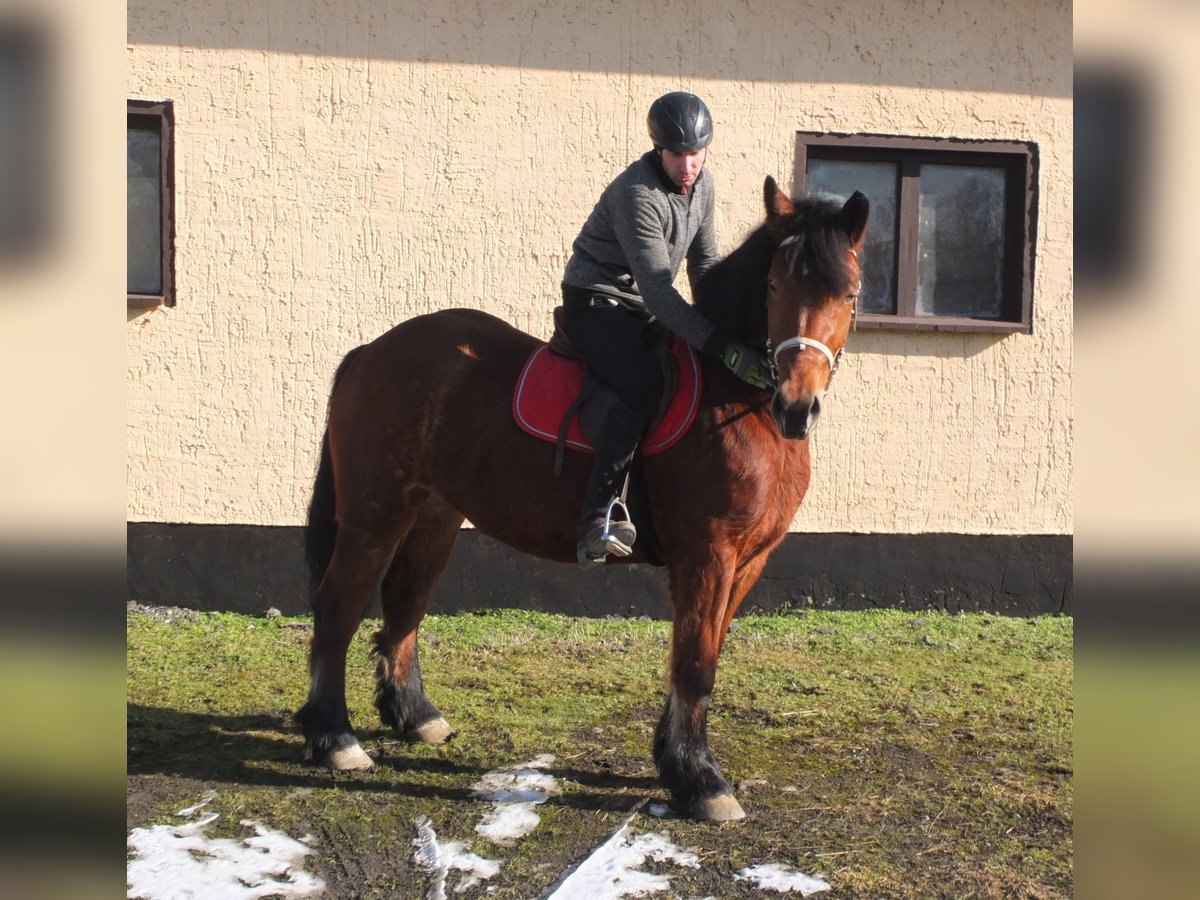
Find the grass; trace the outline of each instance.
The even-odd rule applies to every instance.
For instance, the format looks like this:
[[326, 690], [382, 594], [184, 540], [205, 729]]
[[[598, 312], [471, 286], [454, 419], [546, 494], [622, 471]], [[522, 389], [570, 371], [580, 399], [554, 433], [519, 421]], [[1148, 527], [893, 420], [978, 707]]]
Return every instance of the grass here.
[[[379, 623], [365, 622], [351, 649], [347, 683], [351, 715], [365, 747], [381, 764], [372, 772], [334, 775], [299, 766], [300, 739], [289, 716], [304, 701], [310, 620], [209, 614], [167, 625], [141, 614], [128, 619], [129, 772], [128, 825], [175, 822], [174, 812], [211, 788], [232, 835], [240, 818], [254, 818], [295, 834], [314, 833], [323, 849], [318, 867], [335, 896], [422, 895], [426, 881], [411, 859], [414, 816], [429, 815], [439, 834], [467, 840], [481, 814], [470, 787], [485, 771], [553, 752], [565, 794], [542, 808], [542, 823], [528, 839], [501, 853], [481, 839], [471, 849], [505, 861], [491, 897], [531, 897], [609, 833], [641, 798], [667, 799], [655, 781], [648, 747], [664, 694], [669, 625], [661, 622], [575, 619], [517, 611], [426, 618], [421, 649], [427, 691], [460, 734], [445, 747], [410, 746], [380, 728], [373, 706], [373, 667], [367, 659], [368, 636]], [[639, 819], [641, 830], [668, 830], [676, 843], [701, 853], [701, 870], [671, 870], [679, 896], [752, 896], [754, 891], [730, 876], [745, 865], [772, 861], [826, 873], [834, 888], [828, 897], [1070, 896], [1072, 891], [1072, 621], [1068, 618], [1015, 619], [873, 610], [738, 618], [723, 653], [710, 720], [710, 742], [751, 818], [720, 828], [681, 820]]]

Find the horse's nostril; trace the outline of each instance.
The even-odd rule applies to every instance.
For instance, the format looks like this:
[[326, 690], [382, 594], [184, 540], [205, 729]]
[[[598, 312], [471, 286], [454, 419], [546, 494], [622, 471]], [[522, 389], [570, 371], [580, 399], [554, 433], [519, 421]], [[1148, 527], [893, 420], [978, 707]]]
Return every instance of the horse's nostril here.
[[821, 400], [819, 395], [811, 398], [790, 403], [785, 400], [780, 394], [776, 394], [772, 401], [771, 408], [773, 416], [784, 436], [793, 439], [805, 439], [815, 425], [821, 410]]

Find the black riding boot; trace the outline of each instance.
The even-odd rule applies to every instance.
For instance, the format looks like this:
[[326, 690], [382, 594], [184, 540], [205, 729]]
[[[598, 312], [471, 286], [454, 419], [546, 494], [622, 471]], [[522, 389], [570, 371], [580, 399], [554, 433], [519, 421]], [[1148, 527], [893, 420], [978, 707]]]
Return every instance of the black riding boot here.
[[628, 556], [636, 539], [636, 529], [618, 498], [627, 472], [648, 419], [622, 403], [612, 394], [600, 400], [606, 404], [597, 437], [594, 459], [581, 513], [577, 556], [580, 566], [591, 567], [603, 564], [608, 554]]

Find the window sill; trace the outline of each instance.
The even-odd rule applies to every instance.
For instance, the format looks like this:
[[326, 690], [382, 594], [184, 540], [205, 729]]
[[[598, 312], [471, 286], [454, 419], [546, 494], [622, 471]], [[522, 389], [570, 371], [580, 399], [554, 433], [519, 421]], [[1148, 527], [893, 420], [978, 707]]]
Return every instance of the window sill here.
[[921, 316], [914, 317], [870, 314], [862, 314], [857, 317], [856, 327], [863, 330], [879, 330], [1006, 334], [1032, 334], [1032, 323], [964, 318]]
[[127, 294], [127, 308], [132, 309], [152, 309], [170, 305], [166, 303], [162, 295]]

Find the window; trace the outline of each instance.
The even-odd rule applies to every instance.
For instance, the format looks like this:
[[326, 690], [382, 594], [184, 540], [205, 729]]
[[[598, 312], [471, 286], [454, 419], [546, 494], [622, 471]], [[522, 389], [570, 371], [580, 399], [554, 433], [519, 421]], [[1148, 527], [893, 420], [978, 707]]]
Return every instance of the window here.
[[44, 31], [32, 23], [12, 20], [0, 13], [0, 268], [34, 256], [45, 249], [52, 235], [57, 206], [55, 167], [55, 150], [50, 115], [57, 87], [52, 76], [57, 63], [50, 39]]
[[1142, 73], [1110, 64], [1076, 63], [1073, 86], [1074, 196], [1073, 234], [1075, 282], [1078, 288], [1123, 287], [1139, 276], [1145, 250], [1139, 240], [1144, 231], [1147, 172], [1153, 172], [1145, 139], [1161, 126], [1154, 121], [1149, 88]]
[[843, 196], [860, 189], [871, 202], [871, 215], [863, 257], [863, 290], [859, 303], [859, 327], [984, 332], [1032, 332], [1033, 232], [1036, 219], [1036, 148], [1031, 143], [924, 139], [862, 135], [839, 135], [798, 132], [795, 183], [800, 192]]
[[129, 100], [127, 110], [127, 283], [128, 307], [174, 306], [174, 209], [173, 109], [171, 101], [157, 102]]

